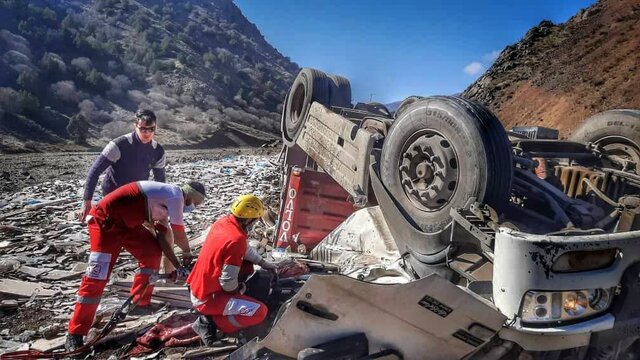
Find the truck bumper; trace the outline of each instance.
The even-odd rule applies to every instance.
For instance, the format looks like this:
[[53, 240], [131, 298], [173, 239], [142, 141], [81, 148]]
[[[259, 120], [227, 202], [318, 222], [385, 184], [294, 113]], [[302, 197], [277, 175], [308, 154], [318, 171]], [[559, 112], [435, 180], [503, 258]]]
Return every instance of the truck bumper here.
[[[640, 335], [640, 231], [595, 234], [581, 233], [559, 236], [529, 234], [507, 229], [501, 229], [496, 236], [494, 258], [493, 293], [495, 305], [504, 314], [519, 323], [520, 308], [524, 295], [529, 291], [568, 291], [584, 289], [611, 288], [618, 289], [609, 308], [598, 317], [562, 326], [550, 328], [532, 328], [519, 326], [513, 326], [500, 332], [502, 338], [515, 341], [527, 350], [556, 350], [588, 345], [593, 346], [600, 346]], [[553, 272], [553, 263], [565, 253], [573, 251], [595, 251], [616, 248], [619, 253], [611, 265], [595, 270], [568, 272]]]
[[499, 337], [503, 339], [515, 342], [525, 350], [530, 351], [551, 351], [586, 346], [590, 344], [592, 332], [597, 332], [607, 330], [614, 327], [615, 319], [612, 314], [606, 314], [599, 317], [578, 323], [559, 327], [539, 328], [534, 328], [518, 326], [504, 327], [499, 333]]

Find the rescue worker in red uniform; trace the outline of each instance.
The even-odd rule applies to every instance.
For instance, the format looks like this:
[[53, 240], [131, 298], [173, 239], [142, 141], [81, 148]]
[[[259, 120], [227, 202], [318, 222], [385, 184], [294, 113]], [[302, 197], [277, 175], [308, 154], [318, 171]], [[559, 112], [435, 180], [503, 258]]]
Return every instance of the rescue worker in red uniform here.
[[142, 292], [149, 281], [149, 277], [158, 272], [162, 252], [176, 268], [177, 276], [186, 277], [189, 273], [180, 263], [173, 250], [172, 243], [173, 231], [184, 234], [183, 212], [200, 204], [205, 200], [205, 190], [202, 184], [192, 181], [180, 186], [151, 181], [139, 181], [124, 185], [104, 197], [90, 210], [87, 222], [90, 240], [90, 252], [87, 270], [82, 279], [78, 294], [74, 312], [69, 323], [67, 340], [65, 346], [69, 352], [83, 346], [83, 336], [86, 336], [91, 326], [103, 292], [113, 268], [122, 249], [128, 250], [139, 262], [139, 269], [134, 278], [130, 294], [137, 294], [132, 301], [138, 301], [138, 306], [149, 308], [153, 286], [149, 286]]
[[246, 289], [245, 284], [239, 281], [239, 276], [249, 262], [256, 264], [267, 270], [274, 271], [278, 269], [276, 265], [266, 261], [247, 243], [248, 231], [264, 214], [264, 206], [261, 200], [253, 195], [242, 195], [235, 200], [230, 209], [231, 213], [219, 219], [212, 225], [193, 269], [187, 280], [190, 286], [191, 298], [195, 310], [201, 314], [191, 327], [200, 336], [206, 346], [210, 346], [216, 341], [216, 330], [220, 329], [223, 333], [234, 333], [241, 329], [259, 324], [264, 320], [267, 314], [267, 306], [261, 302], [243, 294]]

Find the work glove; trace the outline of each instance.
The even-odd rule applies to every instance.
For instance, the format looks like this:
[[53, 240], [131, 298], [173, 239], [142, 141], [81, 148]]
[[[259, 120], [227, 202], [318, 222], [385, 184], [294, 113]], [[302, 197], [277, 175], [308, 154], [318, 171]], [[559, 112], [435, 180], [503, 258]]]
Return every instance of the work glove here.
[[278, 265], [267, 261], [263, 259], [257, 264], [260, 266], [260, 267], [273, 273], [276, 274], [278, 269]]
[[183, 280], [187, 280], [185, 279], [189, 276], [190, 272], [188, 269], [183, 266], [180, 267], [172, 272], [172, 278], [175, 280], [173, 281]]

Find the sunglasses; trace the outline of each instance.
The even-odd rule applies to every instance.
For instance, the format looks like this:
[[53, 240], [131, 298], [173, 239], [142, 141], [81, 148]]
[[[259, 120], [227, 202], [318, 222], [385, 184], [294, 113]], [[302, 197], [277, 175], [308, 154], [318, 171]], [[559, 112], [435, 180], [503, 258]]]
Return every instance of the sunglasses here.
[[142, 132], [155, 132], [156, 128], [155, 126], [148, 127], [138, 126], [136, 127]]

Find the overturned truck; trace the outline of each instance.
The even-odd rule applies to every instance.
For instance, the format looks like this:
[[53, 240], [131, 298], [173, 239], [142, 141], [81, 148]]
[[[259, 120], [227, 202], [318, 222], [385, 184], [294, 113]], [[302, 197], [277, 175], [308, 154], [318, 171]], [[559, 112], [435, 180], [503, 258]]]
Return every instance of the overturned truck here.
[[278, 247], [306, 254], [356, 208], [378, 206], [399, 253], [401, 265], [413, 280], [403, 284], [373, 284], [338, 275], [312, 276], [288, 304], [266, 338], [252, 345], [300, 359], [378, 357], [414, 359], [509, 359], [524, 355], [544, 359], [635, 359], [640, 352], [640, 214], [640, 110], [611, 110], [587, 118], [568, 140], [557, 140], [557, 131], [533, 127], [505, 131], [499, 120], [482, 105], [456, 96], [411, 97], [404, 100], [394, 114], [378, 103], [352, 105], [349, 80], [308, 68], [300, 72], [286, 98], [282, 119], [282, 133], [286, 148], [286, 182], [276, 239]]

